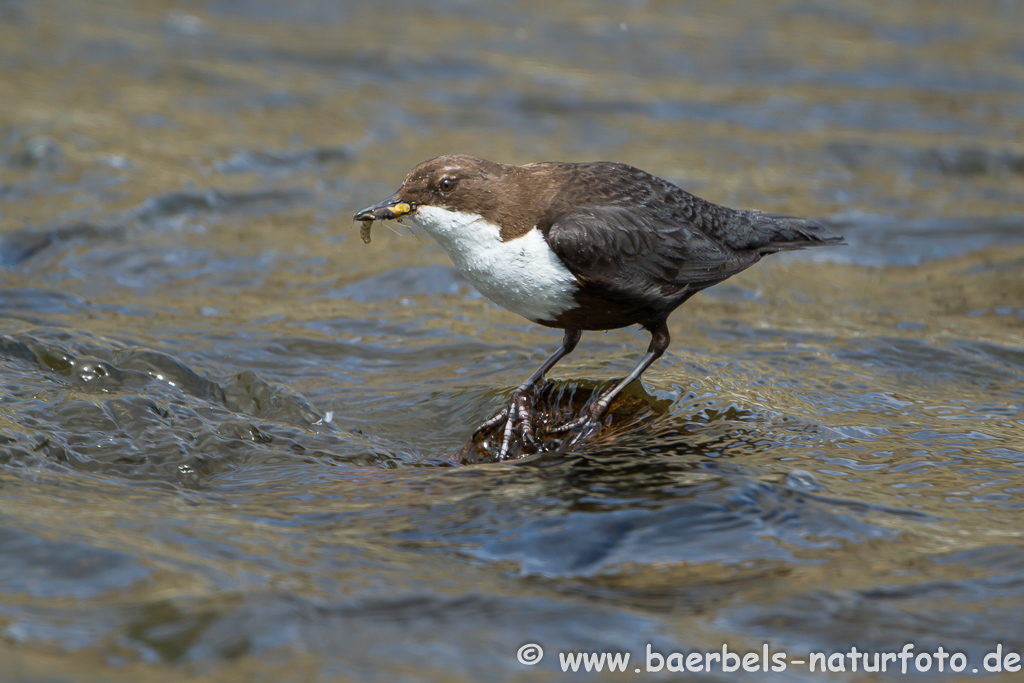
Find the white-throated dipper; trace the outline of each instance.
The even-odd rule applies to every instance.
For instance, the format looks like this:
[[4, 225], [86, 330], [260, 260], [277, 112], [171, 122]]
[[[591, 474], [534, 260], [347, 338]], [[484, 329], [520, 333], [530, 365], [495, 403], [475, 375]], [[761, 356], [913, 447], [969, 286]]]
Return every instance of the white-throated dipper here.
[[671, 341], [666, 323], [669, 314], [694, 294], [748, 268], [768, 253], [841, 243], [843, 239], [812, 220], [716, 206], [638, 168], [615, 162], [567, 163], [551, 162], [509, 166], [465, 155], [444, 155], [416, 165], [393, 196], [354, 214], [358, 222], [410, 217], [436, 239], [469, 281], [488, 299], [541, 325], [565, 329], [561, 347], [514, 392], [506, 408], [479, 426], [476, 433], [505, 422], [498, 459], [506, 458], [518, 423], [524, 439], [534, 439], [527, 391], [576, 346], [583, 330], [607, 330], [638, 324], [653, 335], [648, 350], [630, 374], [586, 407], [578, 418], [551, 431], [558, 434], [582, 427], [581, 434], [600, 422], [613, 398], [663, 354]]

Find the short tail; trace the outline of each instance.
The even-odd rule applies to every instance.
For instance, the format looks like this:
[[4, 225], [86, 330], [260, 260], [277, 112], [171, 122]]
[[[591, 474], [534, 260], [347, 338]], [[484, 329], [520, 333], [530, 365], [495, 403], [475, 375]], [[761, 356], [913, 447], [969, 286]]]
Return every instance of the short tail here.
[[757, 211], [738, 211], [729, 228], [729, 246], [742, 251], [751, 249], [763, 254], [821, 246], [845, 244], [843, 237], [834, 233], [818, 222], [791, 216], [769, 214]]

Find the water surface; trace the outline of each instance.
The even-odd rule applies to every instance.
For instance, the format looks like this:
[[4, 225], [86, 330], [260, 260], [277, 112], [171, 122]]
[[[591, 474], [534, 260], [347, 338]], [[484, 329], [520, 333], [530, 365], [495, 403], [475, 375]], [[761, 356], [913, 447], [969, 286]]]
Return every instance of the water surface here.
[[[900, 651], [962, 651], [975, 668], [995, 645], [1022, 653], [1024, 392], [1024, 65], [1018, 4], [992, 1], [963, 6], [928, 2], [521, 3], [105, 2], [0, 1], [0, 658], [8, 681], [346, 681], [559, 680], [558, 651], [686, 652], [719, 649], [790, 652]], [[773, 258], [694, 299], [670, 319], [673, 347], [630, 392], [638, 407], [612, 432], [573, 452], [555, 450], [515, 462], [446, 467], [470, 434], [557, 345], [561, 337], [496, 308], [471, 290], [428, 236], [376, 226], [371, 245], [361, 243], [351, 212], [390, 194], [413, 163], [454, 151], [510, 162], [610, 159], [633, 163], [719, 203], [821, 218], [846, 236], [849, 246]], [[642, 331], [588, 332], [547, 388], [555, 409], [630, 369], [648, 343]], [[527, 668], [514, 655], [525, 642], [543, 645], [545, 661]], [[795, 665], [778, 680], [818, 678]]]

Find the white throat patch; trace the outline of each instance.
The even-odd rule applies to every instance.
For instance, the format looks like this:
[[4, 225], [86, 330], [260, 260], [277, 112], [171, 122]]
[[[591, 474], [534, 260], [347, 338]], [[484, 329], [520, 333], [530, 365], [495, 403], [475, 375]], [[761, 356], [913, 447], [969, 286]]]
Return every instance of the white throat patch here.
[[539, 230], [535, 229], [521, 237], [504, 241], [500, 239], [500, 228], [477, 215], [432, 206], [419, 206], [410, 217], [425, 229], [446, 251], [454, 263], [479, 292], [491, 301], [532, 321], [553, 320], [566, 311], [577, 307], [573, 295], [578, 287], [576, 280], [550, 249]]

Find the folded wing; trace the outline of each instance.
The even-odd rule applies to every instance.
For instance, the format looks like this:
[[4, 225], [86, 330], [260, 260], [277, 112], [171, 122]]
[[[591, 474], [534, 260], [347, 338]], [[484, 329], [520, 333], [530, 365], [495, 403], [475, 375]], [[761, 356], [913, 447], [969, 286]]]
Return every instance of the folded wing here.
[[625, 297], [639, 304], [645, 302], [649, 307], [671, 309], [696, 292], [717, 283], [750, 266], [761, 257], [757, 251], [738, 252], [718, 243], [690, 224], [655, 214], [647, 210], [615, 205], [589, 205], [555, 216], [546, 232], [548, 244], [583, 285], [594, 293], [613, 298]]

